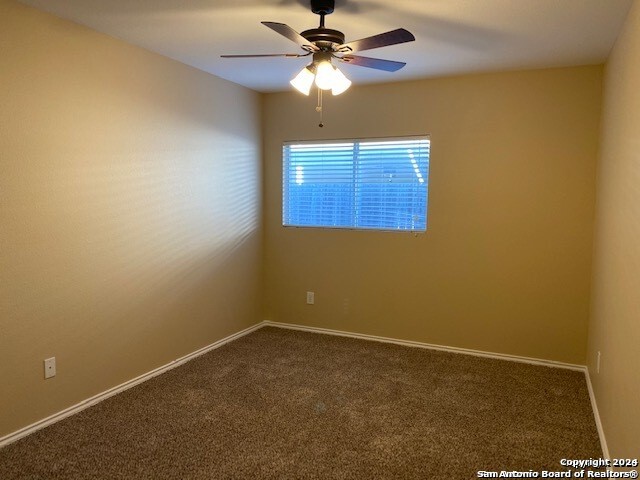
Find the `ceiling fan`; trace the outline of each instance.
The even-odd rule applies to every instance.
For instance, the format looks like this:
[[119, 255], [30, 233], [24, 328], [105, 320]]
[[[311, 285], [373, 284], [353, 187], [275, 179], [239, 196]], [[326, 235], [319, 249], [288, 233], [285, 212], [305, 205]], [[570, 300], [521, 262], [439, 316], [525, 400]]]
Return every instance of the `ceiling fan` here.
[[408, 42], [415, 41], [415, 36], [405, 29], [401, 28], [361, 39], [345, 43], [345, 36], [341, 31], [325, 28], [325, 16], [334, 12], [335, 0], [310, 0], [311, 12], [320, 16], [320, 23], [318, 28], [309, 29], [299, 33], [292, 28], [285, 24], [265, 21], [261, 23], [292, 41], [301, 47], [304, 53], [263, 54], [249, 55], [222, 55], [223, 58], [287, 57], [292, 58], [312, 56], [313, 61], [304, 68], [300, 72], [290, 83], [299, 91], [305, 95], [309, 94], [314, 81], [319, 90], [319, 96], [325, 90], [331, 90], [334, 96], [342, 93], [350, 87], [351, 81], [346, 78], [342, 72], [332, 65], [332, 59], [344, 63], [391, 72], [397, 71], [407, 64], [402, 62], [359, 56], [352, 53]]

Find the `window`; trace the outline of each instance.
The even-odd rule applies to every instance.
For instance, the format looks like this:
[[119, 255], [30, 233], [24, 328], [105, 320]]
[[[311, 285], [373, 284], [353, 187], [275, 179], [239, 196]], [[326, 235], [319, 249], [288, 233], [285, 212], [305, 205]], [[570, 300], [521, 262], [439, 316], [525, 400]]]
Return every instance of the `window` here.
[[426, 231], [430, 141], [428, 137], [407, 137], [394, 139], [299, 142], [286, 142], [283, 146], [283, 225], [288, 226], [412, 231]]

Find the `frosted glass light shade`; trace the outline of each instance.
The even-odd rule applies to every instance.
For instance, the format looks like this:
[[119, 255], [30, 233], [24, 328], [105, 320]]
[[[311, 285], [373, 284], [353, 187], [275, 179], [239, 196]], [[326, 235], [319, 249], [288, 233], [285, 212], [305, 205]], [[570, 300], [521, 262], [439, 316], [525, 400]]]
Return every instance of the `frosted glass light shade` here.
[[315, 80], [317, 87], [323, 90], [331, 90], [334, 84], [335, 73], [335, 69], [330, 62], [326, 61], [321, 61], [317, 66]]
[[307, 67], [303, 68], [296, 77], [290, 81], [291, 85], [303, 94], [308, 96], [312, 85], [314, 80], [314, 73]]
[[352, 82], [337, 68], [335, 68], [333, 84], [332, 88], [332, 92], [334, 96], [342, 93], [350, 87]]

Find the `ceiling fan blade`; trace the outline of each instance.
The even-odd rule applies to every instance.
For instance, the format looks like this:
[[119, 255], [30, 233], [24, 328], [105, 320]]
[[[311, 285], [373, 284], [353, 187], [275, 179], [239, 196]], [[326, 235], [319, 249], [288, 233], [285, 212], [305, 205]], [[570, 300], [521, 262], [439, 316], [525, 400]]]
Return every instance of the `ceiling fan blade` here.
[[270, 28], [276, 32], [282, 35], [302, 47], [306, 50], [311, 51], [315, 51], [319, 49], [314, 44], [310, 42], [289, 26], [285, 24], [274, 22], [269, 22], [263, 21], [262, 24]]
[[354, 52], [378, 48], [413, 41], [415, 40], [415, 36], [405, 29], [401, 28], [395, 30], [343, 44], [335, 48], [336, 51], [345, 53], [350, 51]]
[[342, 61], [349, 64], [365, 67], [392, 72], [394, 72], [404, 67], [407, 63], [403, 62], [393, 61], [375, 58], [353, 55], [346, 55], [342, 57], [338, 57]]
[[292, 54], [287, 53], [283, 54], [258, 54], [236, 55], [221, 55], [222, 58], [247, 58], [268, 57], [284, 57], [297, 58], [308, 55], [306, 54]]

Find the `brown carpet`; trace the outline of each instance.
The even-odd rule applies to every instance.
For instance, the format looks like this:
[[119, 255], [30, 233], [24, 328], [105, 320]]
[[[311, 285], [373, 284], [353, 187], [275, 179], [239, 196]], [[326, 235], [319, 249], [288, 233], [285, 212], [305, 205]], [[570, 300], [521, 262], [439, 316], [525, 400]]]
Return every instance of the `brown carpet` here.
[[422, 479], [473, 479], [478, 470], [563, 470], [558, 463], [561, 458], [583, 459], [602, 456], [583, 372], [573, 371], [268, 327], [257, 331], [23, 439], [0, 450], [0, 479], [261, 479], [371, 479], [375, 478]]

